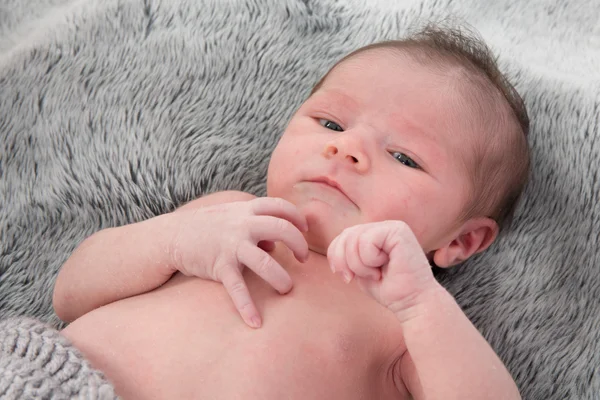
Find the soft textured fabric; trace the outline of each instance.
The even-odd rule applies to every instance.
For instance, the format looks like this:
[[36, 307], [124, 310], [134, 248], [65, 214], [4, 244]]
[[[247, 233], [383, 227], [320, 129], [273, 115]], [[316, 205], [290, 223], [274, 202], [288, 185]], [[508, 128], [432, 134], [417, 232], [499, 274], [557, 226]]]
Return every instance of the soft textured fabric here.
[[94, 370], [78, 351], [57, 330], [35, 320], [26, 318], [15, 318], [0, 321], [0, 398], [8, 400], [17, 399], [71, 399], [75, 398], [105, 400], [117, 398], [113, 388], [101, 372]]
[[600, 392], [600, 257], [598, 247], [600, 227], [600, 132], [597, 121], [600, 115], [600, 2], [594, 0], [547, 1], [543, 0], [367, 0], [0, 0], [0, 319], [23, 314], [59, 326], [51, 307], [51, 290], [58, 268], [82, 239], [100, 229], [137, 221], [165, 212], [204, 193], [224, 189], [237, 189], [263, 195], [269, 155], [293, 111], [301, 104], [318, 78], [343, 54], [369, 42], [401, 36], [414, 24], [455, 15], [476, 27], [498, 55], [500, 64], [524, 97], [531, 117], [532, 176], [513, 226], [488, 252], [439, 277], [510, 369], [526, 399], [597, 399]]

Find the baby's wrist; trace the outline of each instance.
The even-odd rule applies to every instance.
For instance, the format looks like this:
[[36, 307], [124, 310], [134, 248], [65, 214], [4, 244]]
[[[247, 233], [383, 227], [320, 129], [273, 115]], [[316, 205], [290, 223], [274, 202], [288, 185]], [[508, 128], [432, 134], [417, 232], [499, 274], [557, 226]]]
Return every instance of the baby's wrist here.
[[454, 302], [454, 299], [434, 278], [431, 283], [407, 297], [391, 304], [387, 308], [393, 312], [401, 323], [406, 323], [423, 317], [427, 315], [434, 309], [449, 301]]
[[163, 275], [173, 275], [177, 270], [172, 250], [177, 237], [180, 216], [173, 213], [169, 213], [160, 215], [133, 225], [135, 232], [131, 232], [132, 236], [134, 234], [142, 240], [144, 245], [138, 247], [143, 248], [152, 255], [153, 266], [156, 266], [158, 271]]

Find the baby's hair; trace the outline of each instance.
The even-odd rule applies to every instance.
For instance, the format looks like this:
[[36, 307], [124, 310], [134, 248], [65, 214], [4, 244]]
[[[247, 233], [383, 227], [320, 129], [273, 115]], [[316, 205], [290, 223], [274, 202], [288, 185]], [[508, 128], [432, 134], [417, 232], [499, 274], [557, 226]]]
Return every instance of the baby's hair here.
[[479, 113], [479, 126], [484, 128], [475, 146], [471, 167], [474, 171], [471, 175], [471, 181], [474, 191], [474, 196], [463, 212], [461, 220], [465, 221], [473, 217], [484, 216], [494, 219], [501, 229], [509, 225], [528, 178], [530, 159], [527, 138], [529, 131], [529, 119], [525, 105], [520, 95], [499, 70], [496, 59], [487, 45], [474, 31], [464, 27], [451, 27], [431, 24], [403, 39], [380, 42], [357, 49], [340, 60], [321, 79], [313, 89], [311, 94], [319, 89], [333, 68], [347, 59], [370, 50], [379, 49], [390, 49], [411, 57], [417, 62], [444, 72], [450, 67], [458, 67], [459, 73], [452, 76], [457, 79], [458, 89], [474, 95]]

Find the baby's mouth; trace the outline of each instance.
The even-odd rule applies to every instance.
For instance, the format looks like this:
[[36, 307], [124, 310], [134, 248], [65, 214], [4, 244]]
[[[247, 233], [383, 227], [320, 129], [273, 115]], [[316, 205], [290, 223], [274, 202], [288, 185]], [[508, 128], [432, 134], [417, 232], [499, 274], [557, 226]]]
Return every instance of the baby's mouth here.
[[[310, 180], [306, 181], [311, 185], [318, 188], [318, 190], [333, 194], [336, 198], [343, 197], [347, 201], [351, 202], [355, 207], [356, 205], [354, 202], [345, 192], [337, 182], [330, 180], [326, 178], [318, 178], [314, 180]], [[322, 198], [314, 198], [317, 200], [322, 200]]]

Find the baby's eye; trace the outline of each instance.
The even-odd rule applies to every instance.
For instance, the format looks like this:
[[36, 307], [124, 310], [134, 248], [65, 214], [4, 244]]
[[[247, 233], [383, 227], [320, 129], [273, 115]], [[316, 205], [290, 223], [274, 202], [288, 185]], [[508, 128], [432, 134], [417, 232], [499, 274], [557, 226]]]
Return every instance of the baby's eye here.
[[418, 169], [420, 169], [420, 166], [418, 164], [405, 154], [400, 152], [391, 152], [392, 156], [398, 160], [401, 163], [411, 168]]
[[328, 129], [340, 132], [344, 131], [343, 130], [338, 124], [329, 120], [323, 119], [319, 119], [319, 123], [324, 127]]

